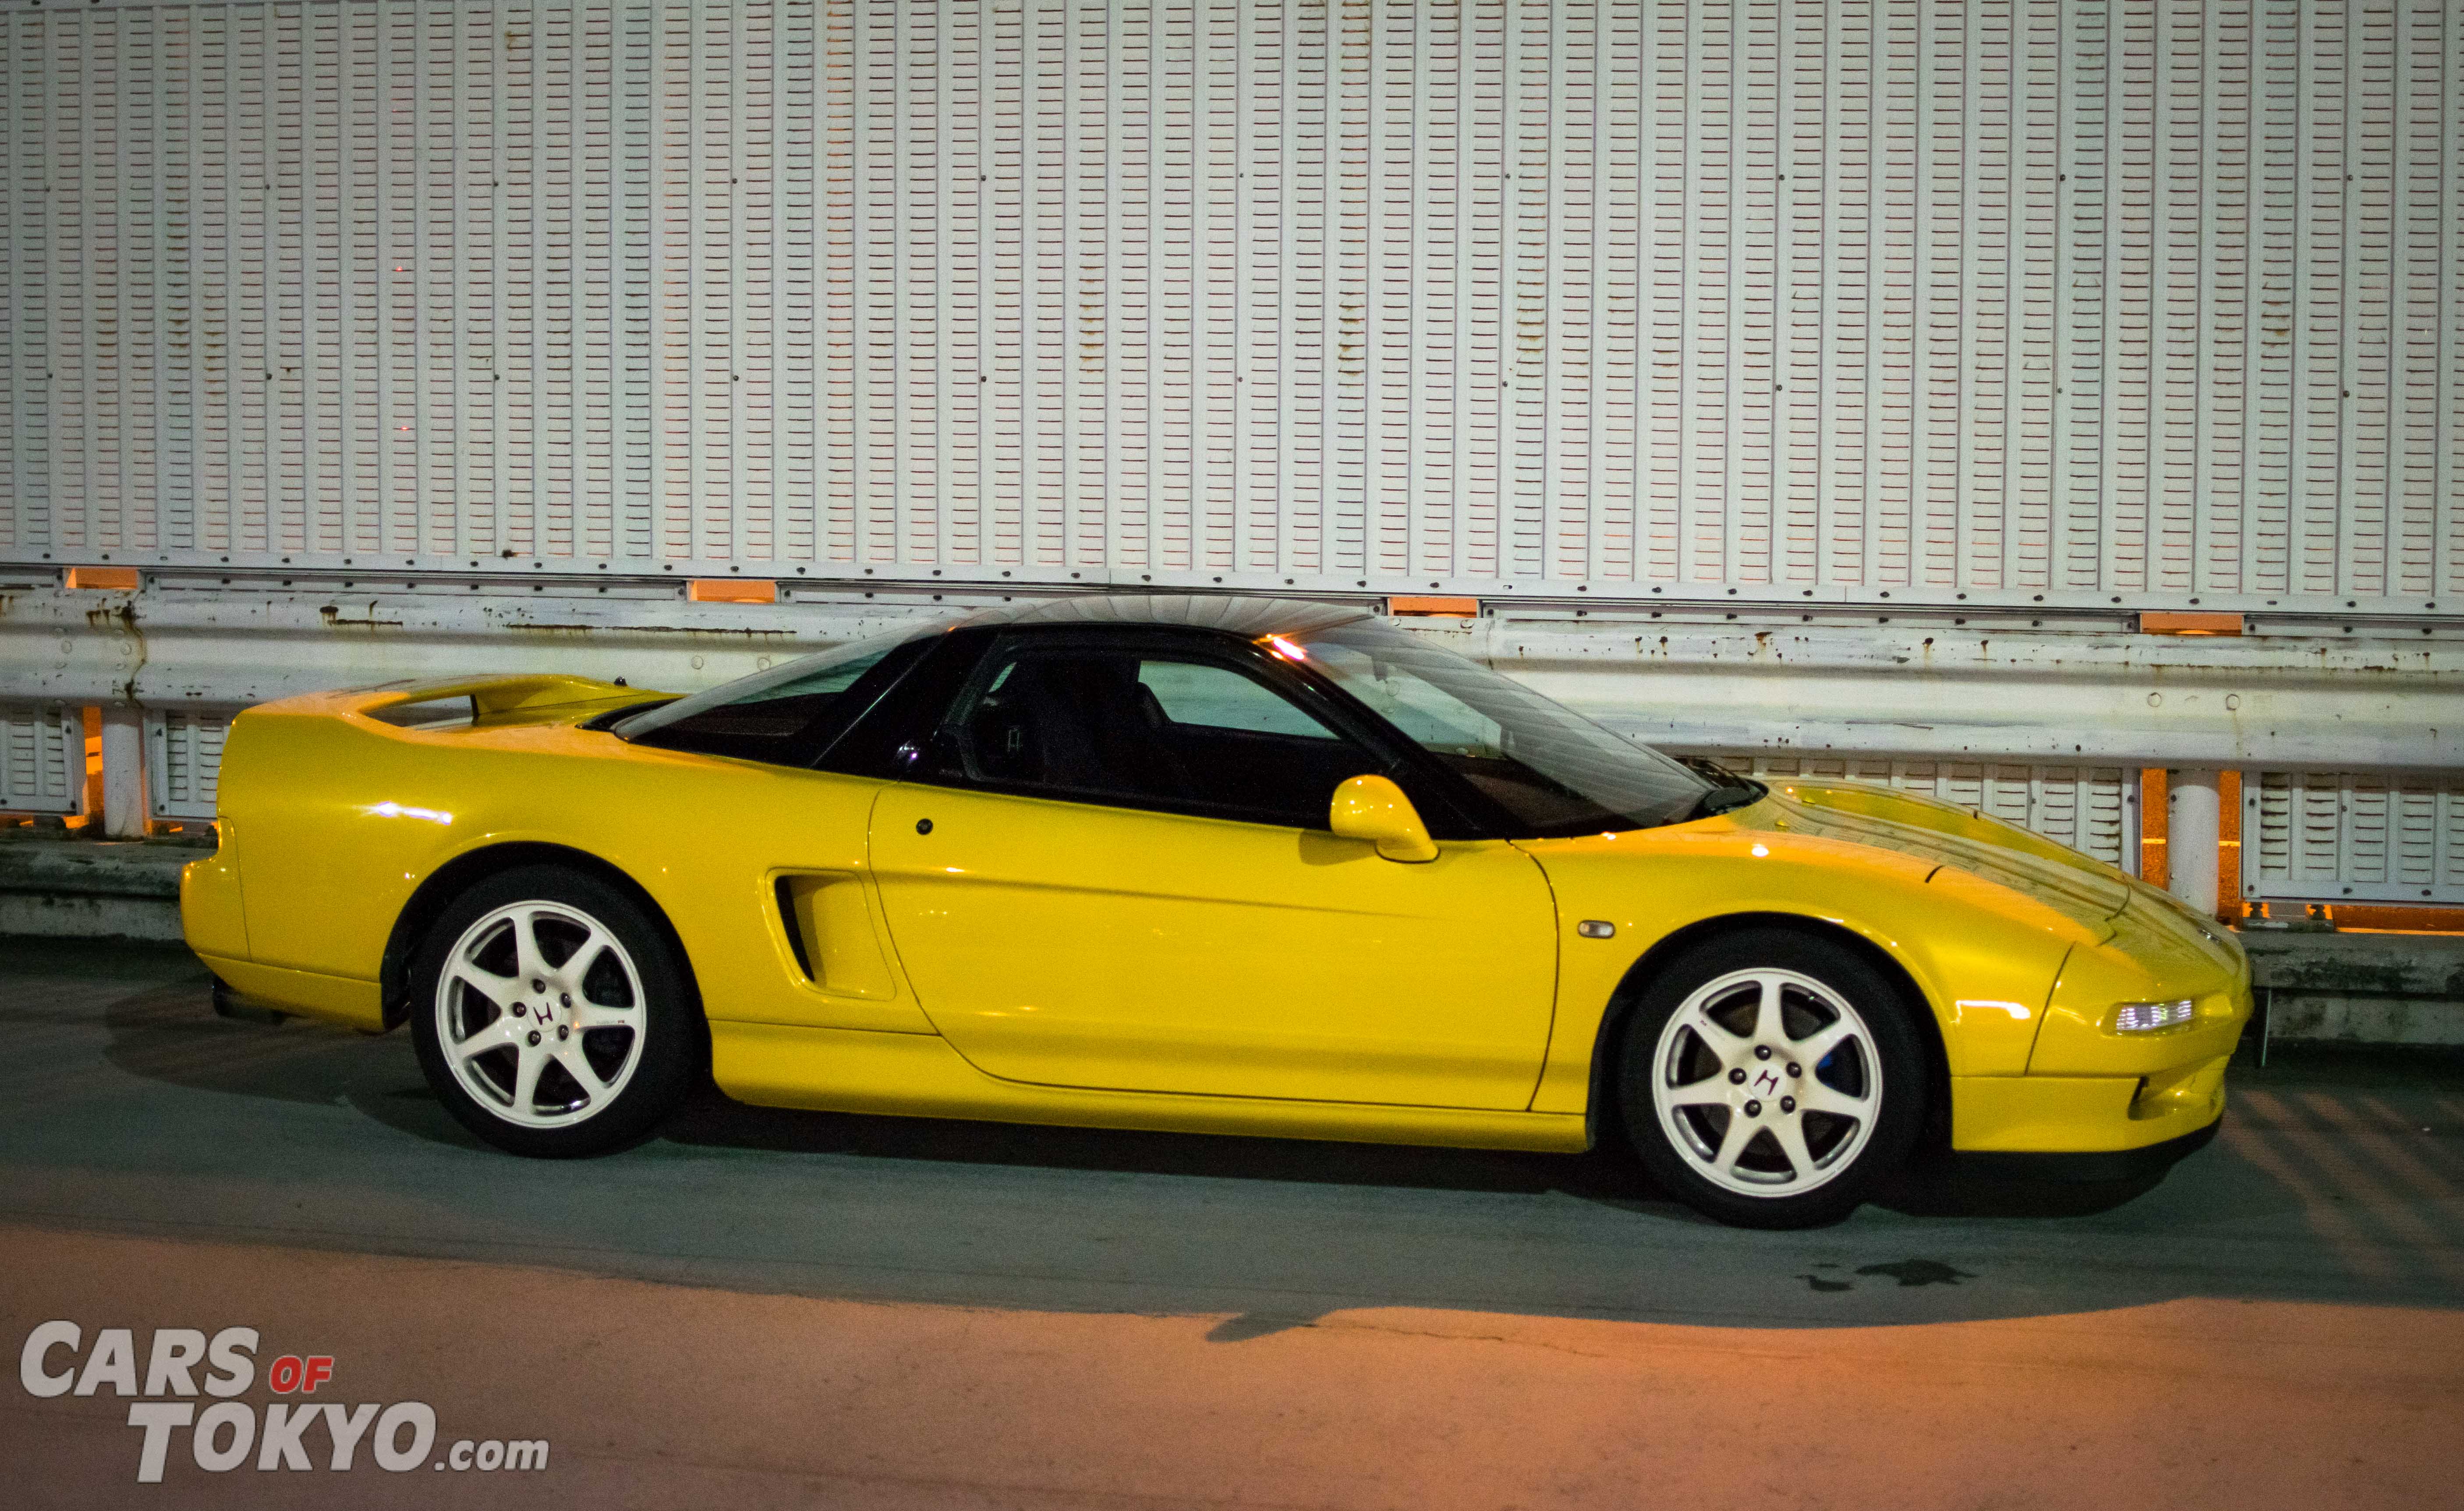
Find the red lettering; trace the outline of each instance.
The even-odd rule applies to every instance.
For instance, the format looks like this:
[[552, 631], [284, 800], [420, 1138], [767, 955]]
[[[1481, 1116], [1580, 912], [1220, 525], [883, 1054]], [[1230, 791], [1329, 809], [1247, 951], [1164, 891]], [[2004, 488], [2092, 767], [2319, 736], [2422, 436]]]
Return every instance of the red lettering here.
[[297, 1356], [284, 1355], [273, 1361], [268, 1372], [268, 1387], [275, 1394], [289, 1394], [299, 1387], [303, 1370], [302, 1362]]
[[300, 1387], [300, 1393], [313, 1393], [319, 1386], [331, 1380], [334, 1372], [334, 1361], [332, 1356], [308, 1356], [305, 1361], [306, 1367], [305, 1375]]

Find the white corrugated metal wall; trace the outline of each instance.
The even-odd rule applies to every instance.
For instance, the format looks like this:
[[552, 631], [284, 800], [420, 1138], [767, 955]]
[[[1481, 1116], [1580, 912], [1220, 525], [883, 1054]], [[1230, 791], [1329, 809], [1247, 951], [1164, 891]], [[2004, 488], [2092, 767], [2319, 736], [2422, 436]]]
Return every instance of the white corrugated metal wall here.
[[144, 723], [149, 814], [160, 819], [215, 819], [219, 767], [233, 710], [183, 708], [147, 713]]
[[[578, 4], [0, 2], [1, 561], [567, 575], [1466, 590], [1504, 599], [2272, 609], [2426, 615], [2464, 589], [2464, 9], [2451, 4], [1795, 0], [1523, 4], [582, 0]], [[2249, 895], [2449, 896], [2464, 810], [2347, 771], [2254, 780]], [[1914, 764], [1880, 753], [1841, 767], [1973, 797], [2101, 855], [2127, 850], [2120, 769]], [[223, 710], [150, 715], [154, 811], [204, 815]], [[72, 802], [32, 744], [11, 767], [11, 807]], [[2373, 850], [2374, 813], [2414, 837]], [[57, 718], [11, 705], [30, 739]]]
[[2408, 902], [2464, 900], [2464, 783], [2453, 779], [2394, 778], [2359, 772], [2271, 772], [2246, 779], [2244, 797], [2244, 894], [2250, 898]]
[[56, 704], [0, 704], [0, 810], [27, 812], [71, 812], [78, 809], [84, 786], [84, 738], [77, 710]]
[[0, 2], [7, 310], [0, 558], [429, 568], [513, 562], [556, 570], [1379, 588], [1698, 598], [2325, 606], [2417, 611], [2464, 590], [2464, 13], [2452, 4], [1812, 0], [1524, 4], [697, 0], [33, 5]]

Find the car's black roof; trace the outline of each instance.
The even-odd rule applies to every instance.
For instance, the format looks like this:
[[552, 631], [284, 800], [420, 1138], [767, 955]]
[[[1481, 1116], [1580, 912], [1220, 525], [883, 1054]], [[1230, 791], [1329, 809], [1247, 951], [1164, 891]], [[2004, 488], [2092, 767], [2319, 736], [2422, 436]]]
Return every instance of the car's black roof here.
[[1051, 626], [1153, 626], [1203, 630], [1249, 639], [1274, 633], [1302, 634], [1371, 616], [1364, 607], [1257, 596], [1209, 595], [1164, 593], [1126, 593], [1073, 596], [1018, 602], [980, 610], [951, 625], [952, 629], [980, 627], [1018, 628]]

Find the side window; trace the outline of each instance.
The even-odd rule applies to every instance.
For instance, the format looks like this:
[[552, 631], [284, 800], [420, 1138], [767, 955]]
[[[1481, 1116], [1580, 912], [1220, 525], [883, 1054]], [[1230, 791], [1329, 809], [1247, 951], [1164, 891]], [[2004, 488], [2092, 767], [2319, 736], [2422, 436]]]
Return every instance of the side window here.
[[1143, 808], [1308, 829], [1324, 829], [1333, 789], [1351, 776], [1380, 769], [1380, 764], [1269, 684], [1231, 665], [1179, 653], [1026, 643], [997, 647], [944, 718], [933, 763], [944, 781], [1115, 807]]
[[798, 767], [812, 762], [891, 680], [930, 649], [928, 640], [912, 639], [846, 647], [791, 663], [694, 697], [660, 705], [614, 725], [618, 737], [640, 744]]
[[1153, 697], [1165, 718], [1174, 724], [1324, 740], [1336, 738], [1324, 725], [1279, 695], [1233, 669], [1216, 664], [1147, 659], [1140, 662], [1138, 679]]

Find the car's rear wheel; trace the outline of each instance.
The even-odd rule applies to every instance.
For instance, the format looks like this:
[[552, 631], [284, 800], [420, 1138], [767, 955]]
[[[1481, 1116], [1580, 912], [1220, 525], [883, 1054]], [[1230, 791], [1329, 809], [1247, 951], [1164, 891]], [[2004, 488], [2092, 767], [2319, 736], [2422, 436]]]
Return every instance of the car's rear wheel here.
[[677, 1104], [693, 1083], [703, 1044], [697, 1001], [667, 938], [633, 898], [595, 877], [560, 867], [533, 865], [489, 877], [456, 899], [431, 927], [415, 958], [411, 975], [412, 1020], [419, 1055], [431, 1088], [457, 1120], [482, 1139], [509, 1151], [538, 1157], [569, 1157], [600, 1152], [642, 1136]]
[[1760, 1228], [1804, 1228], [1843, 1218], [1905, 1159], [1923, 1123], [1926, 1061], [1904, 991], [1847, 946], [1776, 928], [1728, 935], [1688, 952], [1654, 978], [1625, 1023], [1618, 1070], [1621, 1112], [1635, 1151], [1656, 1180], [1689, 1205], [1726, 1223]]

